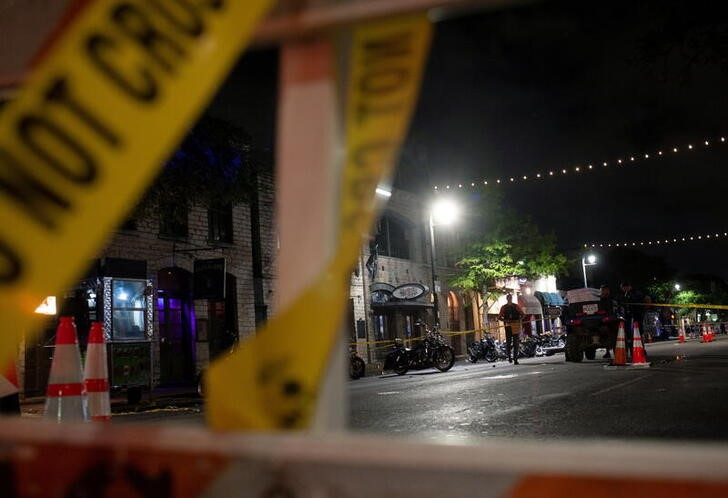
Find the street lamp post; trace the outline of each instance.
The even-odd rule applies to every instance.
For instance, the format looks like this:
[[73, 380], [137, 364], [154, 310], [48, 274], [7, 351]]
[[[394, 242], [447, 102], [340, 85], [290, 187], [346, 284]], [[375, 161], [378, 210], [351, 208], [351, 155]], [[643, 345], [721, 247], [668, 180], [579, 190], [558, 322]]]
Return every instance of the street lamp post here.
[[587, 280], [586, 267], [596, 265], [596, 261], [597, 259], [595, 255], [591, 254], [586, 257], [582, 257], [582, 265], [584, 284], [585, 289], [588, 287]]
[[439, 302], [436, 286], [436, 254], [434, 232], [435, 225], [448, 225], [452, 224], [457, 216], [458, 209], [456, 205], [450, 201], [443, 199], [434, 204], [431, 209], [429, 215], [430, 246], [431, 266], [432, 291], [433, 299], [435, 327], [439, 329], [440, 325]]

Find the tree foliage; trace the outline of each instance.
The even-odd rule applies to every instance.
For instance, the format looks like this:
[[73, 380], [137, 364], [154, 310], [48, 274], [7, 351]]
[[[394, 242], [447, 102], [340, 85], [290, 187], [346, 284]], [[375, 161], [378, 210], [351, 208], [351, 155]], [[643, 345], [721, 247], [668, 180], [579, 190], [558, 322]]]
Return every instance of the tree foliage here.
[[150, 215], [162, 204], [172, 209], [172, 216], [176, 213], [185, 217], [188, 205], [198, 205], [206, 207], [237, 202], [246, 200], [254, 187], [251, 174], [256, 165], [252, 157], [251, 139], [245, 131], [225, 121], [210, 117], [203, 117], [189, 133], [181, 145], [165, 165], [160, 174], [145, 195], [136, 210], [135, 217], [144, 217]]
[[502, 199], [497, 193], [482, 204], [486, 210], [481, 218], [487, 220], [487, 224], [476, 229], [471, 236], [473, 240], [466, 247], [456, 264], [457, 271], [450, 281], [451, 285], [465, 290], [481, 292], [488, 294], [499, 293], [495, 286], [498, 280], [513, 276], [525, 277], [531, 279], [549, 275], [561, 275], [567, 272], [568, 259], [557, 251], [555, 235], [551, 234], [542, 234], [530, 218], [516, 212], [502, 209]]

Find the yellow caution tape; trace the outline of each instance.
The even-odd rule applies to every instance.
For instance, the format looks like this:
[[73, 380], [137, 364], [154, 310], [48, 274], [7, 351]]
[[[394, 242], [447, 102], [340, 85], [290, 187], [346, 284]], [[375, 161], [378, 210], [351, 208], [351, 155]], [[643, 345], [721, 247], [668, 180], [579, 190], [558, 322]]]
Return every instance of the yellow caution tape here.
[[728, 310], [728, 305], [706, 304], [673, 304], [641, 303], [624, 303], [628, 305], [651, 307], [651, 306], [658, 307], [684, 308], [705, 309], [711, 309]]
[[100, 250], [112, 229], [127, 215], [171, 151], [182, 138], [250, 38], [254, 27], [272, 0], [197, 0], [193, 1], [97, 0], [86, 6], [54, 44], [18, 96], [0, 114], [0, 328], [0, 360], [11, 355], [23, 332], [29, 332], [40, 317], [32, 313], [46, 296], [55, 295], [74, 282]]
[[[342, 180], [337, 251], [324, 272], [288, 309], [284, 310], [232, 355], [213, 364], [208, 374], [209, 398], [206, 412], [210, 425], [217, 429], [258, 429], [301, 428], [307, 426], [312, 416], [319, 386], [342, 320], [349, 289], [348, 277], [357, 257], [363, 234], [368, 233], [375, 218], [375, 187], [393, 168], [414, 108], [431, 36], [431, 26], [424, 15], [380, 21], [355, 28], [351, 51], [346, 126], [347, 151]], [[291, 331], [296, 331], [294, 340]]]

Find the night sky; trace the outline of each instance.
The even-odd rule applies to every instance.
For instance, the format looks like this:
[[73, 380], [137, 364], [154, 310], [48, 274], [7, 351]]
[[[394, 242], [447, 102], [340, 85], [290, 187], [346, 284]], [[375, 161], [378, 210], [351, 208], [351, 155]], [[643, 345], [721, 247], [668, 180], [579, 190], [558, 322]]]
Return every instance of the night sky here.
[[[433, 187], [516, 177], [565, 168], [573, 171], [557, 178], [520, 182], [504, 187], [506, 204], [532, 216], [543, 231], [556, 233], [561, 249], [573, 251], [585, 242], [624, 242], [728, 231], [726, 173], [728, 142], [721, 145], [715, 139], [728, 134], [728, 18], [717, 2], [655, 0], [598, 2], [562, 1], [538, 3], [505, 11], [470, 14], [438, 22], [419, 103], [394, 184], [398, 187], [428, 195]], [[277, 53], [273, 50], [252, 52], [244, 56], [209, 110], [211, 114], [236, 122], [250, 132], [259, 147], [272, 150], [274, 139]], [[664, 257], [681, 272], [708, 272], [728, 277], [725, 260], [728, 240], [696, 242], [644, 250]], [[615, 160], [633, 155], [641, 160], [618, 167]], [[597, 171], [575, 174], [573, 168], [591, 163]], [[665, 151], [666, 158], [655, 160], [657, 150]], [[672, 146], [682, 151], [673, 155]], [[476, 192], [487, 195], [488, 188]]]

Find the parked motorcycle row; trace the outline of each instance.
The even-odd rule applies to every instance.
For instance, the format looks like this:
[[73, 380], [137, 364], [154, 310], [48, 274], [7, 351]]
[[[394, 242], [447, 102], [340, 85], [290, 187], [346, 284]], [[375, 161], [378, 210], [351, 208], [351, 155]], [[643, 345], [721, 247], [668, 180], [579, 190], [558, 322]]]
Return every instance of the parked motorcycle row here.
[[[427, 330], [424, 337], [415, 339], [411, 348], [406, 347], [402, 339], [396, 338], [392, 350], [386, 357], [383, 370], [391, 370], [400, 375], [404, 375], [410, 370], [419, 370], [429, 368], [435, 368], [443, 372], [453, 367], [455, 356], [453, 348], [449, 346], [440, 332]], [[565, 335], [545, 333], [540, 335], [525, 337], [520, 340], [518, 358], [525, 358], [549, 356], [565, 350]], [[490, 335], [486, 334], [481, 340], [467, 345], [468, 360], [473, 363], [483, 360], [490, 363], [507, 359], [505, 342], [493, 339]], [[351, 379], [359, 379], [365, 375], [366, 365], [362, 358], [357, 355], [355, 347], [350, 347], [350, 365], [349, 374]]]
[[[521, 338], [519, 345], [518, 358], [529, 358], [537, 356], [550, 356], [556, 353], [565, 351], [565, 336], [560, 334], [541, 334], [543, 335], [532, 336]], [[507, 359], [507, 355], [505, 342], [493, 339], [490, 335], [486, 335], [483, 339], [468, 345], [468, 361], [475, 363], [480, 360], [484, 360], [491, 363], [499, 360], [503, 360]]]

